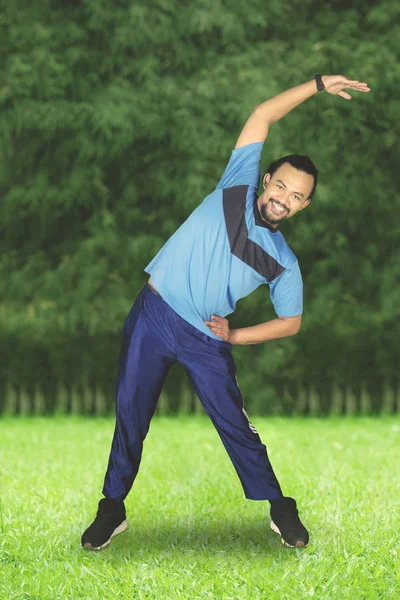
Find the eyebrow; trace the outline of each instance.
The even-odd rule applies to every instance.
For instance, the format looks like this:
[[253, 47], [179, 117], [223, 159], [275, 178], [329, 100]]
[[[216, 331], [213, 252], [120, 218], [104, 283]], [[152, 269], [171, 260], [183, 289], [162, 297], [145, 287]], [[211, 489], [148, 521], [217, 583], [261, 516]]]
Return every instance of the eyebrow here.
[[[277, 182], [281, 183], [285, 188], [287, 188], [286, 184], [281, 180], [277, 180]], [[304, 197], [304, 194], [303, 194], [299, 192], [293, 192], [296, 194], [300, 196]]]

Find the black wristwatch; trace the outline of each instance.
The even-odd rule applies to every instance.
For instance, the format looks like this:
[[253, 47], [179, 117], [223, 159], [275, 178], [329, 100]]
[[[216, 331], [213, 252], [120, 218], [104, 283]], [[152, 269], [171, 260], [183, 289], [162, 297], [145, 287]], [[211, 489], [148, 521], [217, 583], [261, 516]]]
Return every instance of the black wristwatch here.
[[318, 92], [321, 92], [325, 90], [325, 88], [324, 84], [322, 80], [322, 76], [319, 74], [313, 75], [316, 82]]

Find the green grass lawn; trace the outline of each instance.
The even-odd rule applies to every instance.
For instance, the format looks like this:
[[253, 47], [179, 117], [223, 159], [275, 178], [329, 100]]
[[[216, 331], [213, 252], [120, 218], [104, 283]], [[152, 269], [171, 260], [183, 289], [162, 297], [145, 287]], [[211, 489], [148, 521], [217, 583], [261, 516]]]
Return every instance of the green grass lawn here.
[[28, 419], [4, 419], [0, 421], [1, 491], [0, 600], [115, 599], [281, 599], [292, 598], [371, 599], [400, 599], [400, 418], [350, 418], [326, 420], [313, 419], [255, 418], [254, 422], [265, 444], [285, 494], [297, 498], [302, 520], [311, 534], [308, 548], [292, 550], [282, 547], [279, 537], [269, 529], [269, 503], [245, 500], [235, 472], [215, 431], [205, 416], [170, 418], [161, 417], [154, 419], [147, 439], [141, 471], [126, 502], [129, 528], [100, 553], [85, 551], [80, 546], [80, 536], [96, 514], [114, 426], [112, 419], [86, 420], [82, 418]]

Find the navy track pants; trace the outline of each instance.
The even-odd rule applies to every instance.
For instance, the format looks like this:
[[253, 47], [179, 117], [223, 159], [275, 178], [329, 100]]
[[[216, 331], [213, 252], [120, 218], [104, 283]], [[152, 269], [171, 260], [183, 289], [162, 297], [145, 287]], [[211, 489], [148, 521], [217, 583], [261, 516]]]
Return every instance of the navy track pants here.
[[244, 409], [243, 399], [237, 384], [235, 363], [231, 352], [232, 344], [208, 336], [194, 327], [182, 318], [159, 296], [146, 284], [137, 297], [124, 323], [118, 373], [116, 405], [116, 425], [103, 490], [103, 496], [121, 501], [128, 495], [139, 469], [144, 441], [160, 394], [171, 366], [177, 361], [183, 365], [206, 411], [218, 432], [236, 470], [247, 498], [255, 500], [270, 500], [282, 496], [282, 492], [269, 460], [266, 449], [253, 425], [249, 421]]

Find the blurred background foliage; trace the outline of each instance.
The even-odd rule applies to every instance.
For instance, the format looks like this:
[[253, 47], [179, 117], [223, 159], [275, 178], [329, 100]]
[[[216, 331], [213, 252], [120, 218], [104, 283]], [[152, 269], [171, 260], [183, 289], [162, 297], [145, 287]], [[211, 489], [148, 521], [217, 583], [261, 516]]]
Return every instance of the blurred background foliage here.
[[[269, 1], [205, 0], [189, 3], [178, 0], [153, 0], [145, 3], [128, 0], [44, 0], [40, 3], [0, 3], [0, 183], [1, 205], [0, 238], [0, 410], [5, 407], [8, 386], [27, 392], [32, 410], [38, 388], [44, 398], [42, 410], [53, 411], [59, 388], [101, 390], [107, 411], [113, 406], [121, 327], [132, 302], [148, 278], [143, 269], [159, 249], [218, 182], [245, 120], [256, 105], [285, 89], [311, 79], [314, 73], [346, 75], [369, 83], [373, 92], [347, 100], [319, 93], [273, 126], [264, 147], [262, 168], [286, 153], [308, 154], [319, 167], [320, 183], [310, 207], [281, 228], [299, 259], [305, 286], [305, 311], [301, 332], [295, 337], [254, 346], [234, 348], [240, 383], [249, 410], [260, 412], [292, 411], [296, 390], [315, 390], [319, 412], [328, 411], [332, 389], [350, 390], [360, 402], [363, 386], [370, 393], [369, 409], [380, 411], [385, 385], [395, 390], [391, 405], [395, 411], [400, 354], [399, 153], [400, 8], [395, 0], [320, 3], [315, 0]], [[252, 325], [275, 317], [264, 286], [239, 303], [229, 322], [233, 328]], [[170, 410], [178, 410], [188, 381], [179, 367], [174, 367], [166, 386]]]

